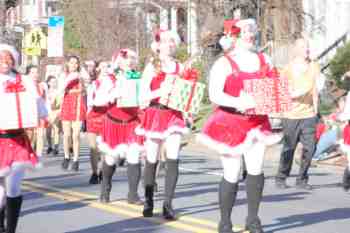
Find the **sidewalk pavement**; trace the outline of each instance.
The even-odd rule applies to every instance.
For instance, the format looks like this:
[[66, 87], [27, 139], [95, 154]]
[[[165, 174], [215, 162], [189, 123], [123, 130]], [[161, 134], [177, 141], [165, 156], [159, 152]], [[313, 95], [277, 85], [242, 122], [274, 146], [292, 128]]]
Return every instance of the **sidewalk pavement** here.
[[[209, 157], [217, 158], [219, 155], [217, 152], [210, 149], [202, 144], [198, 143], [195, 138], [195, 135], [191, 135], [193, 136], [188, 137], [184, 140], [187, 144], [183, 146], [182, 150], [188, 152], [201, 154], [205, 154]], [[315, 163], [317, 166], [335, 166], [341, 168], [341, 169], [346, 167], [347, 165], [347, 160], [345, 155], [340, 155], [342, 156], [338, 156], [323, 160]], [[270, 146], [269, 146], [266, 151], [265, 159], [270, 161], [273, 162], [278, 163], [280, 158], [280, 154], [282, 149], [282, 145], [281, 143]], [[303, 145], [299, 144], [296, 150], [296, 152], [295, 159], [296, 159], [300, 158], [302, 150], [302, 146]]]

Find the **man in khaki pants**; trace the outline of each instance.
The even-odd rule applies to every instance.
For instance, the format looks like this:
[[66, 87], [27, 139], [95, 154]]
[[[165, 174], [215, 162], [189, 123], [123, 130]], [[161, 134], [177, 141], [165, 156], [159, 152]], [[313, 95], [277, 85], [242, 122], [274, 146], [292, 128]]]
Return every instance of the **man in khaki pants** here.
[[295, 55], [291, 61], [284, 70], [283, 73], [289, 79], [291, 87], [290, 91], [292, 98], [292, 108], [290, 112], [286, 113], [282, 121], [284, 137], [284, 142], [280, 160], [278, 173], [275, 180], [277, 187], [283, 189], [288, 188], [286, 181], [291, 171], [295, 150], [298, 143], [301, 142], [303, 147], [299, 172], [296, 181], [296, 187], [299, 188], [309, 190], [312, 188], [308, 183], [308, 172], [315, 149], [316, 141], [315, 137], [316, 127], [318, 120], [317, 114], [318, 106], [318, 95], [316, 83], [320, 74], [320, 70], [318, 64], [310, 60], [308, 56], [309, 47], [307, 41], [304, 39], [297, 39], [294, 46]]

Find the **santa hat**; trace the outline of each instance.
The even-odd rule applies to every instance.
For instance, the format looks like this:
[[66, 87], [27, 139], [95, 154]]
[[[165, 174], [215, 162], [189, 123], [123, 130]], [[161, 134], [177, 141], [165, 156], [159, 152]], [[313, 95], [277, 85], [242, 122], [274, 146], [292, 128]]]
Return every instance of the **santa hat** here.
[[15, 47], [5, 43], [0, 43], [0, 51], [5, 51], [10, 52], [11, 55], [15, 62], [15, 66], [17, 66], [19, 61], [19, 54], [16, 49]]
[[175, 47], [177, 47], [180, 45], [181, 41], [181, 40], [177, 32], [172, 30], [170, 30], [158, 29], [154, 35], [154, 40], [151, 45], [151, 47], [152, 51], [157, 52], [159, 51], [159, 46], [162, 42], [164, 40], [173, 40]]
[[119, 68], [124, 59], [131, 58], [137, 60], [137, 55], [135, 51], [128, 49], [122, 49], [116, 52], [112, 55], [112, 60], [111, 64], [113, 69], [115, 69]]
[[238, 37], [241, 31], [241, 28], [236, 26], [236, 23], [239, 21], [235, 19], [233, 20], [225, 20], [224, 23], [224, 34], [219, 41], [219, 43], [221, 47], [224, 51], [229, 49], [232, 47], [233, 41], [233, 37]]

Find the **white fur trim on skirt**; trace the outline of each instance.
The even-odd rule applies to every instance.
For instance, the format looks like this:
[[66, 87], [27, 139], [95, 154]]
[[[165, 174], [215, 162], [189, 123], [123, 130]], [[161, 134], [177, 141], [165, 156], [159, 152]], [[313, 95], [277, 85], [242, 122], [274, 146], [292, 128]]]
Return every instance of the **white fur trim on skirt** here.
[[248, 151], [251, 146], [256, 142], [262, 142], [267, 146], [272, 145], [278, 143], [282, 139], [283, 135], [278, 133], [272, 133], [268, 135], [256, 128], [249, 131], [245, 140], [241, 143], [234, 146], [229, 146], [222, 142], [213, 139], [207, 135], [202, 133], [196, 135], [196, 140], [205, 145], [209, 148], [213, 150], [218, 152], [219, 154], [226, 155], [236, 156], [241, 155]]
[[173, 126], [169, 127], [168, 129], [163, 132], [151, 131], [147, 131], [143, 128], [140, 127], [142, 126], [137, 126], [135, 130], [135, 133], [140, 136], [143, 136], [147, 138], [157, 139], [161, 139], [162, 140], [175, 133], [179, 133], [184, 135], [189, 133], [190, 132], [189, 128], [185, 127]]
[[104, 154], [109, 156], [118, 157], [123, 157], [130, 149], [132, 147], [137, 150], [141, 153], [145, 150], [144, 146], [137, 143], [127, 144], [120, 144], [113, 148], [111, 147], [101, 139], [103, 138], [99, 136], [96, 140], [97, 140], [97, 144], [100, 151]]

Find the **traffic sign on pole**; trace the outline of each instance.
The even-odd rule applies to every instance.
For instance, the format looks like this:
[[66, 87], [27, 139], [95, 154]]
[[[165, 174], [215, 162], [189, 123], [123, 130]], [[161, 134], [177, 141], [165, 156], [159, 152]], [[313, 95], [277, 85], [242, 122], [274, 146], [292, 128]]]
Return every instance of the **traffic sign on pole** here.
[[48, 57], [62, 57], [63, 55], [63, 44], [64, 24], [64, 17], [62, 16], [52, 16], [54, 17], [49, 17], [48, 22]]

